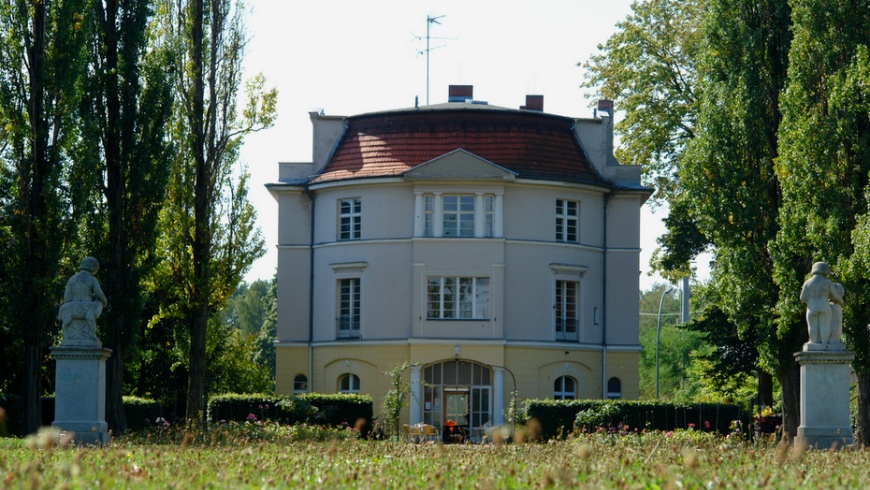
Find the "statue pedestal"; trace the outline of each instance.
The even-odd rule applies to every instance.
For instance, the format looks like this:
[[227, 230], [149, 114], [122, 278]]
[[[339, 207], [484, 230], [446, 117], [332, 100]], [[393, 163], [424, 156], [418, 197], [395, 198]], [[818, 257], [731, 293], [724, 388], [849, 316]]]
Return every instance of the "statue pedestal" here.
[[52, 356], [56, 359], [55, 404], [55, 419], [52, 426], [66, 432], [74, 432], [74, 440], [76, 444], [95, 444], [104, 445], [109, 443], [110, 437], [105, 419], [106, 375], [106, 359], [110, 357], [112, 351], [101, 347], [97, 341], [89, 345], [64, 345], [51, 347]]
[[853, 353], [841, 349], [829, 350], [807, 344], [805, 350], [794, 354], [800, 366], [800, 425], [797, 431], [796, 443], [819, 448], [830, 448], [834, 443], [839, 448], [854, 442], [850, 419], [850, 397], [849, 393], [851, 376], [850, 362], [855, 358]]

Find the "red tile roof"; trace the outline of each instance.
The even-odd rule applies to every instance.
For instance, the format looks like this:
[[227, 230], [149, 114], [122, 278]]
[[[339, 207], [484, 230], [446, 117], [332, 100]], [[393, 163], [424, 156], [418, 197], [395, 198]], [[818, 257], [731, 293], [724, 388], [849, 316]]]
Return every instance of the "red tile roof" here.
[[416, 166], [457, 149], [465, 150], [517, 173], [519, 178], [554, 180], [607, 185], [592, 167], [582, 150], [572, 129], [574, 121], [568, 118], [535, 112], [522, 111], [462, 103], [360, 115], [348, 118], [347, 128], [332, 157], [322, 171], [313, 181], [320, 182], [346, 179], [396, 176]]

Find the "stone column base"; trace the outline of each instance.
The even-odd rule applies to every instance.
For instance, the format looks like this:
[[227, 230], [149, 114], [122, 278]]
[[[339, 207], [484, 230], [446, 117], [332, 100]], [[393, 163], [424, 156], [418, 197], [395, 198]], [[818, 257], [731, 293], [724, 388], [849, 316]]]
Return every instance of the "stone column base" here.
[[835, 444], [839, 447], [854, 443], [850, 419], [850, 403], [849, 392], [851, 377], [850, 363], [854, 358], [854, 354], [844, 350], [807, 350], [795, 353], [795, 357], [800, 366], [800, 423], [795, 443], [822, 449], [829, 448]]
[[105, 418], [106, 371], [105, 364], [112, 351], [98, 346], [60, 345], [49, 349], [56, 360], [55, 403], [55, 419], [52, 426], [64, 432], [74, 432], [73, 440], [77, 444], [96, 444], [103, 445], [109, 443], [110, 436]]

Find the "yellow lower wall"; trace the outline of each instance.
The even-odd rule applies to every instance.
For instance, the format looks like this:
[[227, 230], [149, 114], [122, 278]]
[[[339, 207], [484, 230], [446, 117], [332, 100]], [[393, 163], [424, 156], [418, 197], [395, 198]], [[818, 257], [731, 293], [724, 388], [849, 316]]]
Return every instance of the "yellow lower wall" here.
[[[536, 398], [552, 398], [555, 380], [562, 376], [570, 376], [577, 381], [577, 397], [589, 399], [601, 398], [603, 393], [601, 365], [602, 357], [600, 350], [574, 349], [571, 345], [531, 346], [479, 342], [473, 343], [452, 342], [436, 343], [390, 343], [361, 342], [313, 346], [313, 380], [309, 374], [309, 348], [303, 344], [279, 345], [276, 352], [276, 390], [278, 394], [292, 394], [294, 379], [299, 373], [308, 377], [311, 391], [323, 393], [338, 393], [338, 379], [344, 374], [351, 373], [360, 377], [361, 393], [373, 396], [375, 414], [380, 414], [381, 400], [391, 388], [390, 379], [385, 373], [392, 368], [406, 361], [424, 366], [435, 362], [454, 359], [458, 348], [459, 358], [497, 367], [505, 367], [503, 406], [508, 408], [516, 378], [517, 397], [519, 401]], [[623, 399], [636, 399], [639, 395], [638, 352], [607, 352], [607, 377], [617, 377], [621, 379]], [[409, 416], [407, 406], [401, 418], [407, 422]]]

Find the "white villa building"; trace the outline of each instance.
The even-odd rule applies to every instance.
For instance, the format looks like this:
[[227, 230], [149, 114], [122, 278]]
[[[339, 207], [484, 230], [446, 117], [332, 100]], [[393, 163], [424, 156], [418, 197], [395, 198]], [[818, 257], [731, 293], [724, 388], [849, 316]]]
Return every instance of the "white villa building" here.
[[314, 129], [312, 162], [280, 163], [279, 181], [266, 186], [279, 204], [277, 361], [277, 391], [284, 394], [306, 392], [371, 394], [377, 414], [391, 383], [386, 371], [407, 361], [412, 393], [402, 423], [442, 426], [448, 421], [471, 428], [500, 423], [512, 398], [638, 398], [639, 239], [640, 208], [653, 191], [640, 185], [640, 167], [619, 165], [613, 156], [613, 103], [601, 100], [595, 118], [577, 119], [543, 113], [543, 96], [528, 96], [520, 110], [496, 107], [474, 101], [471, 86], [451, 86], [448, 103], [345, 117], [310, 113]]

